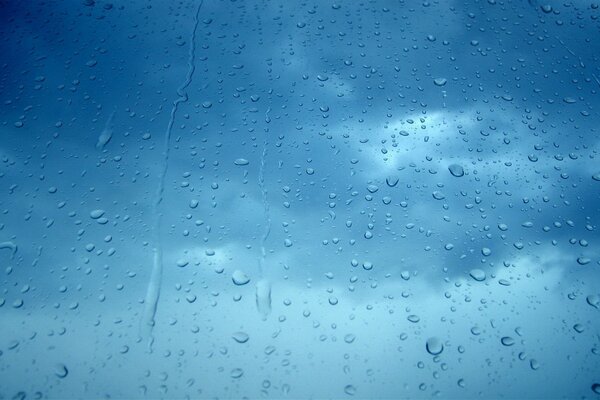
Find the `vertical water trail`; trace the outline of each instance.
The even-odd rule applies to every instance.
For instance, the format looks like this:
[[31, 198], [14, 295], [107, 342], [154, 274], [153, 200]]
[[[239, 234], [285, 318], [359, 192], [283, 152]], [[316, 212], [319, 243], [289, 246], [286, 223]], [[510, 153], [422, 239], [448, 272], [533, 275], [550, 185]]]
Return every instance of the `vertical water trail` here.
[[260, 164], [258, 181], [261, 192], [262, 201], [264, 209], [264, 213], [265, 227], [263, 234], [261, 238], [261, 257], [259, 263], [260, 272], [261, 276], [263, 275], [264, 265], [266, 257], [266, 251], [265, 244], [268, 237], [270, 233], [271, 228], [270, 209], [268, 200], [267, 195], [267, 191], [265, 187], [264, 180], [264, 171], [267, 152], [267, 141], [265, 140], [263, 144], [263, 150], [261, 156], [261, 160]]
[[155, 318], [158, 302], [160, 296], [163, 268], [163, 260], [162, 237], [161, 235], [163, 215], [161, 207], [162, 202], [166, 176], [168, 171], [170, 151], [170, 142], [171, 134], [179, 104], [187, 101], [188, 97], [185, 91], [190, 84], [195, 70], [195, 62], [196, 34], [199, 22], [199, 14], [204, 0], [201, 0], [196, 9], [193, 22], [193, 28], [190, 35], [190, 43], [188, 55], [188, 70], [184, 81], [177, 90], [177, 97], [173, 102], [167, 127], [164, 137], [161, 169], [157, 189], [152, 208], [153, 222], [154, 245], [153, 252], [154, 254], [152, 270], [146, 293], [140, 329], [142, 337], [149, 339], [149, 347], [151, 352], [154, 339], [152, 335], [152, 331], [155, 324]]
[[101, 150], [106, 146], [111, 139], [113, 133], [114, 119], [116, 112], [113, 110], [105, 124], [104, 128], [100, 135], [98, 136], [96, 145], [96, 149]]
[[[262, 151], [259, 171], [258, 182], [261, 193], [264, 212], [264, 219], [265, 225], [260, 244], [261, 250], [261, 255], [259, 261], [259, 269], [260, 279], [256, 285], [256, 303], [258, 311], [265, 318], [270, 314], [271, 308], [271, 289], [270, 282], [264, 276], [266, 256], [266, 241], [270, 233], [271, 227], [270, 207], [268, 200], [268, 194], [265, 186], [264, 177], [264, 172], [266, 163], [267, 149], [267, 141], [265, 137]], [[266, 122], [269, 122], [268, 112], [271, 110], [267, 109]]]

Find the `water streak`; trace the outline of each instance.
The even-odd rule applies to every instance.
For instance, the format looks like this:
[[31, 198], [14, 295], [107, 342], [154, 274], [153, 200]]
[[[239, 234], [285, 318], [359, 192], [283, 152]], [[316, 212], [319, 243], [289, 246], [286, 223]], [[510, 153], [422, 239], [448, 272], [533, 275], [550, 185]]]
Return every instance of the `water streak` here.
[[98, 137], [96, 145], [96, 149], [101, 150], [105, 147], [112, 138], [114, 122], [114, 118], [116, 111], [113, 111], [110, 115], [101, 134]]
[[184, 81], [177, 90], [177, 97], [173, 103], [166, 131], [165, 131], [163, 147], [163, 157], [157, 190], [154, 200], [152, 212], [154, 217], [153, 226], [154, 240], [155, 246], [153, 250], [154, 255], [152, 272], [145, 296], [144, 307], [140, 328], [142, 337], [149, 339], [149, 347], [151, 352], [154, 339], [152, 334], [161, 288], [163, 269], [163, 249], [161, 236], [163, 215], [161, 207], [163, 196], [166, 176], [168, 171], [170, 151], [170, 142], [171, 134], [179, 104], [188, 101], [188, 96], [185, 91], [190, 84], [195, 70], [195, 62], [196, 34], [199, 23], [199, 14], [204, 0], [201, 0], [196, 9], [193, 22], [193, 28], [190, 35], [190, 45], [188, 55], [188, 70]]
[[[266, 163], [267, 149], [267, 141], [265, 140], [263, 144], [263, 149], [261, 157], [258, 180], [259, 187], [261, 191], [262, 200], [264, 211], [264, 219], [265, 223], [263, 235], [262, 235], [260, 244], [261, 250], [261, 256], [259, 260], [259, 273], [261, 278], [256, 285], [256, 302], [257, 308], [260, 313], [265, 318], [271, 313], [271, 286], [269, 281], [264, 276], [266, 257], [266, 242], [269, 236], [271, 228], [270, 206], [268, 199], [268, 193], [265, 186], [264, 173]], [[268, 117], [268, 110], [267, 112], [267, 119]]]

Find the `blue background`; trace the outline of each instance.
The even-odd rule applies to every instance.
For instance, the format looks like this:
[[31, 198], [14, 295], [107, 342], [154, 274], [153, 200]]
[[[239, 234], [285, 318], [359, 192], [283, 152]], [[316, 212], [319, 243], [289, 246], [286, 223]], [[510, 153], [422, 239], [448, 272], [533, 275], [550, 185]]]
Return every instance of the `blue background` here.
[[3, 1], [0, 9], [0, 398], [200, 398], [332, 398], [598, 398], [600, 377], [600, 236], [599, 92], [600, 88], [600, 8], [590, 1], [326, 1], [58, 1]]

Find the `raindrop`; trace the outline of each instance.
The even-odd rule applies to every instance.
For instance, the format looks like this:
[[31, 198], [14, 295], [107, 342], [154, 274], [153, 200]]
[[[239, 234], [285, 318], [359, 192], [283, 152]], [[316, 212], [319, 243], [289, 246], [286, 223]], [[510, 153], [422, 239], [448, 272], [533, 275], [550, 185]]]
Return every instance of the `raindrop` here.
[[232, 275], [232, 280], [235, 285], [241, 286], [246, 284], [250, 282], [250, 279], [245, 273], [240, 270], [235, 270]]
[[581, 265], [586, 265], [590, 263], [591, 261], [591, 259], [587, 257], [578, 257], [577, 259], [577, 263]]
[[244, 371], [240, 368], [235, 368], [231, 370], [230, 374], [231, 378], [236, 379], [238, 379], [242, 377], [244, 373]]
[[530, 362], [530, 368], [533, 370], [538, 370], [540, 366], [539, 362], [537, 360], [533, 359], [531, 359]]
[[240, 331], [233, 333], [232, 338], [238, 343], [245, 343], [249, 340], [249, 336], [247, 333]]
[[399, 178], [394, 176], [388, 176], [386, 179], [386, 184], [390, 187], [395, 187], [397, 184], [399, 180]]
[[480, 269], [472, 269], [469, 274], [473, 279], [479, 282], [484, 281], [486, 278], [486, 272]]
[[600, 296], [596, 295], [588, 295], [586, 298], [587, 303], [591, 306], [595, 308], [600, 308]]
[[444, 348], [443, 343], [439, 338], [435, 337], [431, 337], [427, 339], [426, 344], [426, 349], [428, 353], [435, 356], [438, 355], [442, 352]]
[[105, 211], [100, 209], [97, 209], [90, 212], [90, 217], [93, 219], [98, 219], [102, 217], [105, 213]]
[[433, 198], [437, 200], [441, 200], [445, 199], [445, 195], [442, 192], [438, 191], [434, 191], [432, 194]]
[[508, 336], [504, 336], [506, 337], [502, 337], [501, 340], [502, 345], [507, 346], [512, 346], [515, 344], [515, 340], [512, 337]]
[[68, 374], [69, 373], [67, 368], [64, 364], [60, 363], [59, 363], [55, 365], [54, 370], [55, 375], [60, 378], [66, 378]]
[[350, 384], [345, 386], [344, 391], [347, 395], [354, 396], [356, 393], [356, 388], [352, 385]]
[[462, 166], [458, 164], [451, 164], [448, 168], [449, 172], [455, 177], [460, 177], [464, 176], [464, 170]]
[[420, 317], [416, 315], [412, 314], [414, 315], [409, 315], [407, 318], [407, 320], [413, 323], [418, 323], [420, 321]]

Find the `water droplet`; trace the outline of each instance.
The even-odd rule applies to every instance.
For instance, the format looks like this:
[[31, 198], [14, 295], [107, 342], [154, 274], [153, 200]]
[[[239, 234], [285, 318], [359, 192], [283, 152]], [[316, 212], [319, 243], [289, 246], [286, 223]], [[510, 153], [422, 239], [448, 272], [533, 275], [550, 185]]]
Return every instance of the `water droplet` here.
[[480, 269], [472, 269], [469, 274], [473, 279], [479, 282], [484, 281], [486, 278], [486, 272]]
[[438, 191], [434, 191], [432, 194], [433, 198], [437, 200], [441, 200], [445, 199], [445, 195], [442, 192]]
[[244, 373], [243, 369], [239, 368], [235, 368], [231, 370], [230, 374], [231, 378], [236, 379], [238, 379], [242, 377]]
[[235, 165], [240, 166], [244, 166], [249, 164], [249, 161], [247, 159], [241, 158], [239, 158], [234, 161], [234, 163]]
[[249, 340], [249, 336], [247, 333], [240, 331], [233, 333], [232, 337], [236, 342], [241, 343], [245, 343]]
[[431, 337], [427, 339], [426, 344], [426, 349], [428, 353], [435, 356], [441, 354], [444, 348], [443, 343], [439, 338], [435, 337]]
[[232, 275], [232, 280], [235, 285], [241, 286], [246, 284], [250, 282], [250, 279], [245, 273], [240, 270], [235, 270]]
[[533, 370], [538, 370], [540, 366], [539, 362], [537, 360], [533, 359], [531, 359], [530, 362], [530, 368]]
[[600, 296], [596, 295], [588, 295], [586, 298], [587, 303], [591, 306], [595, 308], [600, 308]]
[[508, 336], [504, 336], [506, 337], [502, 337], [501, 340], [502, 345], [507, 346], [512, 346], [515, 344], [515, 340], [512, 337]]
[[347, 395], [354, 396], [356, 393], [356, 388], [352, 385], [350, 384], [345, 386], [344, 391]]
[[449, 172], [455, 177], [460, 177], [464, 176], [464, 170], [462, 166], [458, 164], [452, 164], [448, 166], [448, 168]]
[[388, 176], [386, 179], [386, 184], [390, 187], [395, 187], [397, 184], [399, 180], [399, 178], [394, 176]]
[[55, 365], [54, 370], [55, 375], [61, 379], [67, 377], [68, 373], [69, 373], [67, 368], [64, 364], [60, 363], [59, 363]]
[[418, 323], [420, 321], [420, 317], [416, 315], [412, 314], [414, 315], [409, 315], [407, 318], [407, 320], [413, 323]]
[[591, 259], [587, 257], [578, 257], [577, 259], [577, 263], [581, 265], [586, 265], [590, 263], [591, 261]]
[[367, 190], [371, 193], [376, 193], [379, 189], [377, 185], [373, 185], [371, 184], [367, 186]]

